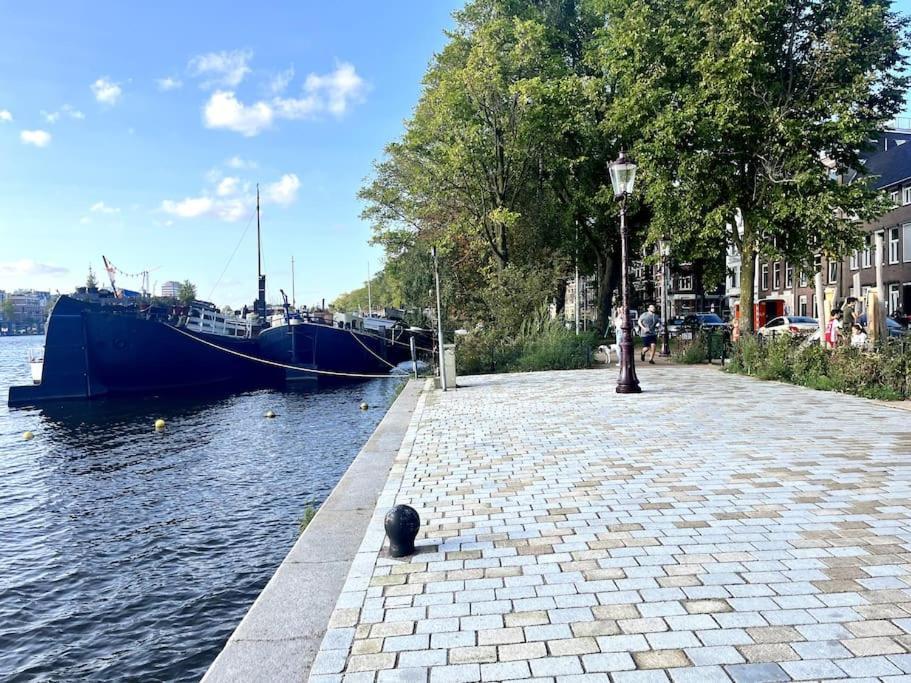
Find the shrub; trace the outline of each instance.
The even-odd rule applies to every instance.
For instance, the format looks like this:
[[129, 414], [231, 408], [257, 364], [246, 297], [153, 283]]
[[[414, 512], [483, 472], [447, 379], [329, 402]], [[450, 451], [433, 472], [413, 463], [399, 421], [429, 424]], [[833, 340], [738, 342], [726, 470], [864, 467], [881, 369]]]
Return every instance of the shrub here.
[[690, 342], [680, 346], [673, 354], [672, 358], [676, 362], [684, 364], [700, 364], [706, 362], [708, 358], [707, 348], [708, 340], [702, 332], [696, 334]]
[[909, 394], [909, 370], [911, 366], [911, 346], [901, 342], [889, 341], [879, 344], [875, 352], [844, 346], [827, 350], [816, 344], [809, 344], [787, 337], [763, 342], [753, 336], [744, 336], [734, 346], [729, 371], [758, 377], [762, 379], [786, 381], [820, 390], [833, 390], [873, 398], [898, 401]]
[[576, 335], [574, 331], [568, 330], [558, 321], [551, 320], [542, 312], [521, 324], [518, 332], [510, 334], [499, 327], [489, 326], [459, 338], [457, 342], [456, 360], [458, 374], [464, 375], [488, 373], [575, 369], [591, 367], [592, 351], [596, 343], [596, 336], [592, 333]]

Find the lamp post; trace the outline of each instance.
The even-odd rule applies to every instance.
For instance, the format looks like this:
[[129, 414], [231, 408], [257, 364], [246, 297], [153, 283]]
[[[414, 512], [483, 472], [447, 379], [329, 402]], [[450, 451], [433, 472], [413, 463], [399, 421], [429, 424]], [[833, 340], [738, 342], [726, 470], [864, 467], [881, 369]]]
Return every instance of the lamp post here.
[[662, 321], [663, 325], [662, 346], [659, 356], [664, 357], [670, 357], [669, 338], [669, 325], [670, 317], [669, 294], [670, 288], [669, 284], [670, 278], [669, 267], [670, 245], [669, 240], [661, 239], [658, 244], [662, 268]]
[[634, 352], [629, 314], [629, 279], [628, 234], [625, 217], [626, 199], [633, 189], [637, 167], [621, 152], [617, 160], [610, 164], [609, 171], [615, 197], [620, 203], [621, 257], [621, 266], [622, 310], [620, 370], [616, 388], [616, 393], [640, 393], [641, 389], [636, 374], [634, 364]]

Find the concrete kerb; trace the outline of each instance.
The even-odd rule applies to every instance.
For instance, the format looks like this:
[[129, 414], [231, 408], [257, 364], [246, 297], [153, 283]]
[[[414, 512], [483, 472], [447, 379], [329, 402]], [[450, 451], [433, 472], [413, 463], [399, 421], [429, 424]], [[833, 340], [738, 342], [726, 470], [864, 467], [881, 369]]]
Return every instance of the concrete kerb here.
[[207, 682], [265, 680], [305, 680], [327, 628], [328, 622], [362, 542], [395, 459], [401, 448], [411, 448], [404, 441], [414, 412], [428, 384], [422, 380], [410, 380], [374, 432], [249, 610], [203, 678]]

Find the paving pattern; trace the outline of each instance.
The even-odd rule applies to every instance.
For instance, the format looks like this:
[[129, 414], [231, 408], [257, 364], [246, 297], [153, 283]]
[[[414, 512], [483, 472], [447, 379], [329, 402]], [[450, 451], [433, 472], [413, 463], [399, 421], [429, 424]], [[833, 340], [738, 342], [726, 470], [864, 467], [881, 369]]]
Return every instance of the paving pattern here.
[[[524, 680], [557, 683], [682, 681], [911, 680], [911, 413], [851, 397], [725, 375], [716, 369], [658, 366], [639, 372], [645, 394], [623, 397], [613, 392], [614, 371], [583, 371], [460, 378], [460, 390], [423, 395], [332, 617], [309, 679], [315, 683], [458, 682]], [[395, 502], [413, 505], [423, 518], [417, 555], [394, 561], [383, 550], [382, 514]]]

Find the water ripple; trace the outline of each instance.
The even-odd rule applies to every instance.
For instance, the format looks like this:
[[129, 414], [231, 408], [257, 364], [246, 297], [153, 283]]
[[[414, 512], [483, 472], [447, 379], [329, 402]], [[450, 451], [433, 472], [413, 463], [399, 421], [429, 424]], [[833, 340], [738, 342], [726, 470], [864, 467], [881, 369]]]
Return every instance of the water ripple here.
[[[7, 410], [6, 387], [29, 381], [25, 350], [42, 342], [40, 338], [0, 338], [0, 680], [178, 681], [199, 679], [292, 545], [304, 508], [323, 501], [381, 418], [395, 388], [393, 381], [378, 381], [314, 393], [260, 391], [202, 401], [153, 398], [140, 401], [71, 402], [39, 409]], [[151, 424], [160, 416], [168, 422], [164, 433], [155, 433]], [[357, 407], [361, 400], [378, 407], [363, 412]], [[26, 429], [36, 433], [33, 441], [21, 440]], [[261, 417], [270, 408], [279, 416], [271, 420]]]

